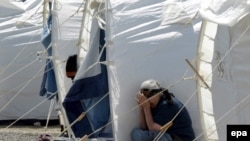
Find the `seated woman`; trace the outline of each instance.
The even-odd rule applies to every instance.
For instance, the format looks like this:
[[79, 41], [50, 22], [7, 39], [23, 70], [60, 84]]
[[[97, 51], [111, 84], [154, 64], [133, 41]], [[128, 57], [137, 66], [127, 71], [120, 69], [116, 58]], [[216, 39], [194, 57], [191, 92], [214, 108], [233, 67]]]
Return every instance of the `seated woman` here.
[[132, 141], [153, 141], [154, 139], [159, 133], [164, 125], [173, 119], [177, 113], [181, 110], [177, 117], [174, 119], [173, 124], [164, 134], [158, 141], [190, 141], [194, 140], [195, 136], [192, 126], [192, 122], [187, 110], [179, 100], [175, 98], [173, 94], [168, 92], [168, 90], [162, 88], [158, 82], [154, 80], [147, 80], [142, 83], [140, 92], [138, 92], [136, 98], [137, 102], [140, 106], [140, 128], [135, 128], [131, 133], [131, 137]]

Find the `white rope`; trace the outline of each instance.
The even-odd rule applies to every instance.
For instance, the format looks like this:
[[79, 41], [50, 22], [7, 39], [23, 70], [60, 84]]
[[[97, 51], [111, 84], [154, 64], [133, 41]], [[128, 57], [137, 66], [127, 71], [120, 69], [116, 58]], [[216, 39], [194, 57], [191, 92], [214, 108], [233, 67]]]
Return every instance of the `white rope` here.
[[[24, 86], [26, 84], [22, 84], [22, 83], [18, 85], [14, 88], [10, 89], [7, 93], [1, 94], [0, 93], [0, 97], [7, 95], [11, 94], [10, 93], [15, 91], [20, 88]], [[47, 70], [43, 73], [38, 75], [34, 78], [35, 79], [43, 75], [53, 69], [54, 68], [51, 68]], [[0, 112], [1, 112], [1, 111], [0, 110]]]
[[[212, 71], [208, 76], [206, 79], [208, 79], [213, 73], [220, 64], [225, 58], [232, 50], [238, 42], [240, 39], [241, 38], [243, 37], [250, 27], [250, 24], [240, 35], [235, 41], [226, 53], [221, 59], [222, 60], [219, 60]], [[217, 123], [227, 115], [229, 114], [227, 112], [226, 114], [224, 114], [220, 119], [219, 117], [219, 121], [216, 121], [214, 125], [212, 125], [207, 129], [211, 129], [209, 128], [216, 126], [216, 122]], [[205, 132], [204, 130], [201, 134], [196, 137], [196, 139], [197, 139], [202, 136]], [[236, 107], [233, 108], [235, 108], [239, 106], [239, 104], [243, 103], [241, 102], [237, 104]], [[229, 113], [232, 111], [230, 109]], [[248, 95], [246, 99], [249, 97]]]
[[22, 91], [23, 90], [38, 76], [44, 68], [42, 68], [33, 76], [32, 77], [32, 78], [26, 82], [24, 86], [9, 100], [0, 110], [0, 112], [3, 110], [16, 98]]
[[[22, 48], [20, 52], [12, 59], [10, 63], [8, 63], [8, 65], [2, 69], [1, 73], [0, 71], [0, 76], [11, 66], [14, 64], [14, 63], [18, 58], [28, 47], [29, 46], [24, 46], [26, 47]], [[36, 36], [33, 36], [30, 40], [29, 42], [31, 42], [34, 38]], [[3, 80], [0, 81], [0, 82], [1, 83]]]
[[7, 80], [16, 74], [20, 72], [26, 68], [30, 66], [39, 60], [33, 60], [33, 61], [23, 67], [15, 72], [9, 75], [0, 81], [0, 83], [1, 83]]
[[[198, 91], [196, 90], [189, 98], [183, 105], [175, 115], [169, 122], [173, 122], [177, 117], [180, 113], [185, 107], [193, 97], [196, 93]], [[164, 131], [160, 131], [156, 137], [155, 136], [154, 141], [158, 141], [165, 133], [167, 130], [162, 130]], [[177, 85], [177, 83], [177, 82], [180, 83], [181, 81], [181, 80], [185, 80], [184, 77], [188, 71], [189, 70], [186, 70], [182, 78], [183, 79], [181, 79], [178, 81], [175, 83], [170, 85], [173, 85], [171, 86]], [[166, 88], [165, 90], [169, 89], [170, 88]]]
[[[15, 57], [4, 69], [3, 67], [3, 71], [0, 72], [0, 76], [1, 75], [12, 65], [13, 65], [13, 64], [17, 59], [24, 51], [28, 46], [26, 46], [23, 48], [22, 49]], [[41, 5], [42, 6], [38, 7], [34, 14], [27, 18], [23, 23], [26, 23], [24, 22], [30, 19], [35, 15], [38, 14], [38, 10], [43, 6]], [[35, 37], [35, 33], [34, 35], [34, 37], [33, 35], [29, 42], [32, 42]], [[41, 32], [40, 30], [36, 32], [36, 33]], [[14, 32], [14, 29], [13, 30]]]
[[[188, 100], [186, 103], [190, 101], [191, 97], [194, 97], [192, 96], [196, 93], [194, 93]], [[137, 108], [139, 107], [137, 106], [133, 108], [132, 107], [131, 111]], [[92, 64], [94, 65], [98, 64], [98, 62], [94, 63], [96, 64]], [[130, 110], [127, 112], [128, 114], [130, 111]], [[173, 118], [176, 118], [177, 114], [176, 116]], [[119, 119], [117, 118], [118, 119], [113, 119], [115, 120]], [[122, 117], [124, 117], [123, 115]], [[100, 62], [99, 61], [99, 63], [100, 63]], [[89, 68], [88, 67], [88, 69], [89, 69]], [[184, 105], [185, 105], [185, 104], [184, 103]], [[92, 107], [91, 106], [91, 108], [92, 108]], [[119, 115], [119, 117], [120, 117], [120, 116]]]
[[[83, 20], [85, 20], [84, 17], [85, 19], [84, 15], [83, 18], [81, 25], [79, 39], [77, 44], [80, 46], [81, 46], [82, 42], [86, 41], [83, 39], [82, 40], [83, 35], [82, 37], [83, 30], [90, 34], [91, 33], [88, 28], [89, 22], [90, 24], [95, 17], [99, 23], [100, 22], [96, 16], [97, 16], [101, 13], [99, 11], [100, 11], [102, 10], [97, 11], [99, 12], [98, 14], [93, 13], [89, 13], [91, 12], [86, 9], [86, 8], [89, 4], [88, 2], [90, 1], [86, 1], [85, 4], [85, 6], [83, 10], [83, 14], [86, 13], [88, 13], [91, 18], [94, 18], [92, 20], [88, 19], [87, 22]], [[84, 50], [87, 51], [87, 49], [83, 47], [80, 47]], [[100, 4], [98, 9], [100, 8], [101, 4]], [[86, 22], [85, 24], [83, 23]], [[101, 25], [100, 27], [102, 27]]]
[[[27, 83], [23, 86], [22, 87], [16, 94], [16, 95], [9, 100], [8, 103], [5, 104], [0, 110], [0, 112], [8, 106], [15, 98], [16, 97], [18, 96], [25, 87], [29, 85], [29, 83], [33, 81], [33, 80], [41, 75], [40, 72], [45, 68], [41, 68]], [[15, 124], [15, 123], [31, 112], [43, 103], [47, 101], [50, 97], [52, 97], [56, 94], [58, 93], [56, 92], [54, 93], [48, 98], [44, 100], [33, 108], [26, 113], [15, 121], [10, 125], [7, 127], [5, 128], [8, 128]], [[51, 69], [48, 70], [44, 72], [45, 73], [51, 70]]]
[[[110, 92], [106, 93], [103, 97], [99, 99], [96, 103], [86, 110], [86, 112], [82, 112], [86, 114], [91, 110], [98, 104], [106, 97], [110, 94], [108, 93]], [[59, 136], [60, 136], [66, 131], [74, 125], [76, 124], [74, 123], [76, 123], [80, 120], [77, 118], [68, 126], [67, 127], [67, 128], [63, 130]]]
[[133, 107], [128, 111], [114, 119], [113, 119], [105, 125], [96, 130], [90, 134], [88, 135], [90, 136], [96, 133], [102, 129], [108, 126], [114, 122], [115, 121], [122, 118], [125, 118], [127, 114], [128, 114], [138, 108], [142, 105], [158, 95], [162, 93], [161, 92], [162, 92], [177, 84], [181, 82], [181, 80], [184, 80], [182, 79], [179, 80], [169, 85], [167, 88], [162, 91], [151, 97], [144, 102], [140, 104]]
[[[17, 95], [21, 94], [20, 93], [29, 83], [30, 82], [36, 78], [39, 77], [45, 73], [46, 73], [54, 68], [51, 68], [47, 70], [42, 74], [40, 74], [41, 70], [45, 69], [44, 68], [40, 68], [42, 69], [35, 75], [23, 86], [22, 86], [21, 90], [19, 90], [17, 94], [6, 104], [5, 103], [4, 107], [1, 108], [0, 112], [7, 107], [7, 105], [11, 103]], [[40, 103], [38, 104], [33, 108], [26, 113], [15, 121], [10, 125], [7, 127], [5, 128], [8, 128], [15, 124], [18, 121], [31, 112], [45, 102], [56, 94], [58, 93], [56, 92], [54, 93], [53, 93], [47, 98]], [[48, 123], [48, 122], [50, 115], [52, 111], [52, 106], [50, 106], [50, 114], [48, 114], [47, 123]], [[19, 88], [20, 84], [19, 86], [15, 88], [15, 89]], [[48, 64], [51, 60], [46, 64], [47, 66]], [[47, 124], [46, 125], [46, 129], [47, 127], [48, 124]]]
[[[139, 107], [137, 106], [132, 108], [131, 109], [122, 115], [121, 115], [118, 117], [114, 119], [102, 127], [98, 129], [89, 135], [91, 135], [95, 133], [109, 125], [113, 122], [121, 118], [127, 117], [123, 115], [126, 115], [137, 108]], [[197, 92], [198, 90], [197, 88], [195, 91], [189, 98], [185, 103], [184, 105], [173, 118], [173, 120], [175, 119], [187, 104], [187, 103], [191, 102], [190, 101]], [[220, 121], [227, 115], [232, 111], [239, 106], [246, 100], [250, 97], [250, 96], [247, 96], [247, 97], [235, 106], [234, 107], [234, 108], [221, 117], [216, 123]], [[221, 60], [221, 62], [232, 49], [231, 47], [230, 49], [224, 56]], [[195, 140], [199, 138], [202, 134], [199, 135], [199, 136], [195, 138]], [[238, 37], [240, 38], [243, 36]], [[248, 26], [247, 30], [249, 28]], [[234, 43], [233, 47], [235, 45]], [[213, 69], [212, 73], [214, 71]], [[244, 33], [247, 31], [243, 32]], [[163, 135], [162, 133], [161, 135]]]
[[[240, 106], [241, 106], [242, 102], [243, 103], [250, 98], [250, 95], [249, 95], [243, 99], [231, 109], [228, 111], [217, 120], [216, 120], [215, 124], [214, 124], [207, 128], [207, 130], [209, 130], [213, 128], [215, 126], [217, 126], [215, 125], [221, 121], [226, 117], [237, 108]], [[213, 130], [210, 134], [207, 135], [209, 136], [215, 132], [217, 130]], [[200, 134], [199, 137], [201, 136]]]
[[[132, 108], [121, 116], [121, 115], [115, 119], [111, 120], [110, 122], [96, 130], [89, 135], [90, 136], [94, 134], [104, 128], [108, 126], [115, 121], [121, 118], [122, 117], [126, 117], [125, 115], [129, 114], [131, 112], [139, 107], [141, 105], [138, 105]], [[167, 89], [168, 89], [173, 86], [177, 84], [178, 83], [179, 83], [183, 80], [184, 80], [183, 78], [179, 80], [174, 83], [169, 85]], [[101, 62], [97, 62], [92, 65], [90, 66], [92, 67], [88, 67], [87, 71], [94, 66], [99, 63]], [[153, 98], [154, 96], [145, 101], [146, 102]], [[184, 74], [185, 76], [188, 71], [188, 68]], [[176, 114], [179, 114], [184, 107], [183, 105], [183, 108]], [[175, 37], [176, 36], [180, 33], [176, 33]], [[173, 118], [174, 120], [177, 116], [177, 115]], [[107, 44], [103, 45], [106, 47]], [[161, 93], [156, 94], [155, 96], [159, 94]], [[184, 26], [183, 31], [185, 28]], [[107, 63], [102, 63], [105, 64]], [[130, 59], [132, 59], [131, 57]], [[99, 57], [100, 59], [100, 56]]]
[[75, 13], [74, 13], [70, 16], [64, 21], [59, 25], [56, 27], [53, 28], [57, 29], [61, 27], [61, 26], [67, 22], [79, 12], [82, 6], [85, 2], [85, 0], [82, 0], [82, 2], [79, 6]]
[[[197, 92], [198, 90], [197, 88], [195, 91], [189, 98], [182, 107], [173, 118], [171, 121], [174, 121], [176, 118], [185, 107], [190, 101]], [[234, 43], [232, 47], [230, 49], [224, 56], [220, 62], [217, 63], [220, 63], [232, 49], [236, 44], [241, 37], [245, 34], [248, 29], [249, 29], [250, 25], [247, 27], [247, 28], [239, 37]], [[159, 135], [155, 136], [158, 137], [154, 140], [158, 141], [162, 135], [163, 135], [165, 131], [161, 132], [160, 131]], [[219, 64], [217, 64], [213, 71], [212, 72], [215, 70], [218, 65]], [[210, 76], [212, 74], [211, 72]]]
[[[35, 109], [48, 100], [47, 98], [45, 99], [38, 104], [27, 112], [13, 122], [5, 128], [2, 130], [7, 129], [9, 128], [21, 119], [27, 115]], [[57, 92], [54, 93], [54, 94], [49, 97], [50, 98], [57, 94]]]
[[[106, 64], [104, 60], [104, 62], [98, 62], [99, 61], [106, 46], [106, 44], [105, 44], [100, 52], [100, 54], [98, 56], [97, 62], [96, 62], [89, 66], [83, 73], [83, 75], [89, 71], [91, 70], [89, 69], [91, 69], [97, 65], [102, 64], [106, 65], [104, 64]], [[87, 113], [92, 109], [98, 104], [108, 95], [109, 95], [109, 91], [108, 93], [104, 95], [104, 96], [88, 109], [87, 110], [85, 113]], [[59, 136], [61, 135], [70, 128], [76, 123], [78, 122], [78, 118], [74, 120], [67, 128], [63, 130]]]
[[[16, 58], [13, 58], [9, 64], [4, 68], [2, 70], [0, 73], [0, 76], [14, 63], [17, 59], [24, 51], [28, 46], [27, 44], [25, 47], [21, 49], [21, 51], [14, 57]], [[29, 18], [33, 17], [36, 13], [37, 15], [37, 12], [41, 6], [40, 6], [33, 15], [32, 15], [23, 22], [24, 24], [25, 22], [25, 21], [29, 20]], [[34, 36], [33, 35], [29, 42], [32, 42], [35, 37], [35, 33]], [[4, 40], [2, 40], [0, 44], [1, 45]], [[41, 31], [37, 31], [36, 33], [40, 32]], [[13, 30], [14, 32], [14, 29]]]
[[[51, 114], [53, 110], [55, 101], [53, 100], [55, 99], [51, 99], [49, 110], [47, 117], [45, 128], [47, 129], [48, 128], [49, 120], [51, 116]], [[53, 95], [53, 94], [52, 93], [52, 95]]]
[[[11, 66], [12, 66], [19, 56], [26, 50], [27, 46], [24, 48], [22, 48], [22, 49], [15, 57], [6, 67], [1, 70], [4, 70], [0, 72], [0, 76], [1, 75]], [[1, 83], [6, 80], [10, 78], [12, 76], [13, 76], [19, 72], [23, 70], [37, 61], [38, 60], [35, 60], [33, 61], [20, 69], [8, 76], [0, 81], [0, 83]], [[28, 84], [29, 83], [34, 79], [36, 75], [33, 77], [32, 78], [32, 79], [27, 82], [18, 92], [5, 106], [1, 108], [0, 112], [7, 107], [8, 104], [9, 106], [9, 102], [10, 104], [12, 100], [13, 101], [15, 97], [21, 93], [21, 92]], [[33, 38], [31, 38], [32, 41], [34, 37], [33, 35]], [[30, 19], [32, 17], [31, 15]], [[48, 48], [47, 49], [48, 51]], [[26, 57], [27, 59], [27, 56]]]
[[[0, 111], [1, 112], [16, 98], [22, 91], [22, 89], [23, 91], [25, 87], [26, 88], [33, 80], [41, 75], [40, 72], [45, 68], [41, 68], [31, 79], [27, 81], [15, 95], [1, 108]], [[51, 70], [53, 68], [50, 69], [45, 72], [43, 73], [45, 73]]]
[[210, 74], [209, 74], [207, 78], [211, 76], [212, 74], [217, 68], [220, 64], [225, 58], [232, 50], [237, 44], [239, 40], [243, 37], [250, 27], [250, 24], [240, 35], [235, 41], [230, 48], [223, 57], [222, 57], [220, 61], [219, 60]]
[[[173, 122], [181, 112], [191, 100], [196, 93], [198, 91], [196, 90], [183, 105], [175, 115], [169, 122]], [[157, 141], [164, 135], [167, 130], [168, 129], [163, 129], [165, 130], [160, 131], [156, 137], [155, 137], [153, 141]], [[184, 74], [183, 77], [178, 81], [180, 82], [182, 80], [186, 80], [185, 77], [185, 76], [188, 71], [188, 69], [187, 69]], [[179, 33], [176, 33], [174, 37], [172, 38], [174, 39]], [[173, 85], [173, 86], [178, 84], [176, 83], [171, 85]], [[191, 24], [191, 22], [190, 22], [185, 25]], [[195, 16], [191, 19], [193, 20], [196, 16]], [[184, 30], [185, 27], [184, 26], [182, 30]], [[168, 87], [167, 89], [169, 89]], [[196, 14], [197, 16], [197, 13]]]
[[[18, 54], [12, 59], [10, 63], [9, 62], [7, 66], [2, 69], [4, 70], [0, 72], [0, 75], [2, 75], [8, 68], [14, 64], [14, 63], [18, 58], [26, 49], [27, 47], [28, 49], [28, 45], [27, 44], [24, 48], [23, 47], [19, 53], [18, 51]], [[42, 6], [40, 6], [33, 15], [31, 15], [28, 19], [24, 20], [27, 21], [28, 20], [36, 14], [37, 14], [38, 9], [41, 7]], [[32, 42], [35, 37], [36, 34], [35, 34], [30, 38], [29, 42]], [[39, 33], [42, 31], [39, 30], [35, 32], [38, 33], [39, 31]], [[1, 83], [5, 80], [1, 80], [0, 83]], [[14, 32], [14, 29], [13, 30]]]

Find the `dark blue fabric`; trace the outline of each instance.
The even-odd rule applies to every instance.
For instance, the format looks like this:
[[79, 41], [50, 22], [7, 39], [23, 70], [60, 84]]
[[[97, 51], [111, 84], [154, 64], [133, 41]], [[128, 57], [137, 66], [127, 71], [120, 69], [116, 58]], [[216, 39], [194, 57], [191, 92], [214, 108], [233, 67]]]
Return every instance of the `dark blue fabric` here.
[[[69, 91], [64, 101], [64, 105], [68, 118], [70, 122], [74, 121], [82, 112], [86, 112], [89, 108], [99, 100], [106, 94], [109, 92], [108, 88], [107, 71], [106, 66], [102, 64], [99, 64], [101, 68], [101, 73], [94, 76], [88, 77], [75, 81]], [[87, 116], [82, 120], [76, 123], [72, 128], [73, 131], [76, 137], [80, 137], [91, 134], [94, 131], [103, 126], [108, 122], [110, 113], [109, 101], [109, 97], [107, 96], [100, 101], [97, 105], [95, 105], [93, 109], [87, 112]], [[99, 41], [100, 46], [95, 48], [100, 52], [105, 42], [104, 37], [105, 34], [103, 30], [100, 30], [100, 34]], [[102, 53], [99, 61], [106, 61], [106, 53], [105, 48]], [[99, 132], [89, 137], [96, 137], [98, 136], [103, 132]]]
[[[154, 141], [154, 139], [158, 136], [160, 132], [159, 131], [155, 131], [151, 130], [153, 131], [148, 130], [144, 130], [140, 128], [134, 128], [131, 133], [130, 135], [131, 139], [131, 141]], [[164, 136], [163, 136], [157, 141], [173, 141], [171, 136], [169, 135], [171, 134], [165, 133]]]
[[[51, 94], [53, 94], [57, 92], [57, 88], [55, 76], [54, 67], [52, 60], [48, 59], [46, 61], [46, 66], [45, 66], [43, 78], [40, 91], [40, 96], [46, 96], [51, 99], [55, 96], [51, 96]], [[47, 51], [48, 56], [52, 56], [52, 47], [48, 48], [51, 42], [51, 29], [52, 19], [52, 15], [50, 14], [47, 24], [47, 27], [44, 27], [42, 35], [42, 43]]]
[[[153, 121], [161, 125], [162, 126], [164, 125], [172, 119], [182, 107], [183, 105], [180, 101], [173, 97], [173, 104], [168, 104], [168, 103], [164, 96], [162, 96], [160, 101], [156, 107], [152, 109]], [[182, 140], [187, 141], [192, 141], [195, 137], [195, 135], [192, 126], [192, 122], [188, 112], [186, 108], [184, 108], [173, 122], [173, 126], [170, 127], [167, 131], [168, 133], [173, 134], [179, 136]]]
[[[64, 108], [67, 110], [67, 109], [71, 111], [67, 111], [67, 115], [68, 119], [70, 123], [74, 122], [77, 117], [84, 111], [84, 108], [82, 106], [80, 101], [76, 101], [72, 102], [68, 102], [64, 103]], [[71, 127], [76, 137], [83, 137], [83, 136], [92, 132], [92, 129], [87, 118], [84, 118], [84, 120], [82, 120], [79, 122], [78, 122]]]
[[57, 88], [56, 83], [55, 76], [53, 68], [53, 62], [52, 64], [51, 60], [47, 60], [46, 63], [47, 65], [45, 66], [43, 78], [40, 91], [40, 96], [45, 96], [45, 95], [50, 99], [54, 97], [54, 96], [50, 95], [55, 93], [57, 92]]

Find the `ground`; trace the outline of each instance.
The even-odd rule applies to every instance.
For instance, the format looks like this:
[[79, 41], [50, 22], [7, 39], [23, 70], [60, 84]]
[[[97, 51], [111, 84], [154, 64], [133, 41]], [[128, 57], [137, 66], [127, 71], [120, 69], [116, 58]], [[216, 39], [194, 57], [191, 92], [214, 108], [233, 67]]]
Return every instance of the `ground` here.
[[6, 129], [6, 125], [1, 125], [0, 128], [0, 141], [37, 141], [40, 135], [43, 134], [48, 134], [53, 136], [54, 137], [58, 137], [60, 134], [60, 126], [58, 125], [48, 126], [50, 127], [46, 128], [43, 126], [35, 125], [37, 126], [24, 126], [22, 125], [10, 127], [11, 128]]

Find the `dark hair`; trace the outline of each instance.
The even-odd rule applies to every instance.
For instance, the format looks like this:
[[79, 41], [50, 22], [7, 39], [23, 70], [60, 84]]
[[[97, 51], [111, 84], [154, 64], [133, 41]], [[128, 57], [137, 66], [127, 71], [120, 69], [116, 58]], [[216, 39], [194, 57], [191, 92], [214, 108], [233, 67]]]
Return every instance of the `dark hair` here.
[[158, 93], [162, 93], [165, 100], [167, 100], [168, 104], [172, 105], [173, 103], [173, 97], [176, 97], [171, 93], [169, 93], [168, 89], [162, 88], [158, 89], [154, 89], [152, 90], [146, 89], [140, 89], [143, 91], [149, 91], [149, 93], [148, 97], [152, 97], [154, 95]]
[[168, 104], [171, 104], [172, 106], [173, 102], [173, 97], [176, 97], [172, 94], [174, 93], [169, 93], [168, 89], [162, 88], [161, 87], [161, 91], [164, 91], [162, 92], [165, 99], [167, 100]]
[[76, 72], [77, 70], [77, 55], [75, 54], [76, 55], [69, 56], [66, 63], [66, 72]]

